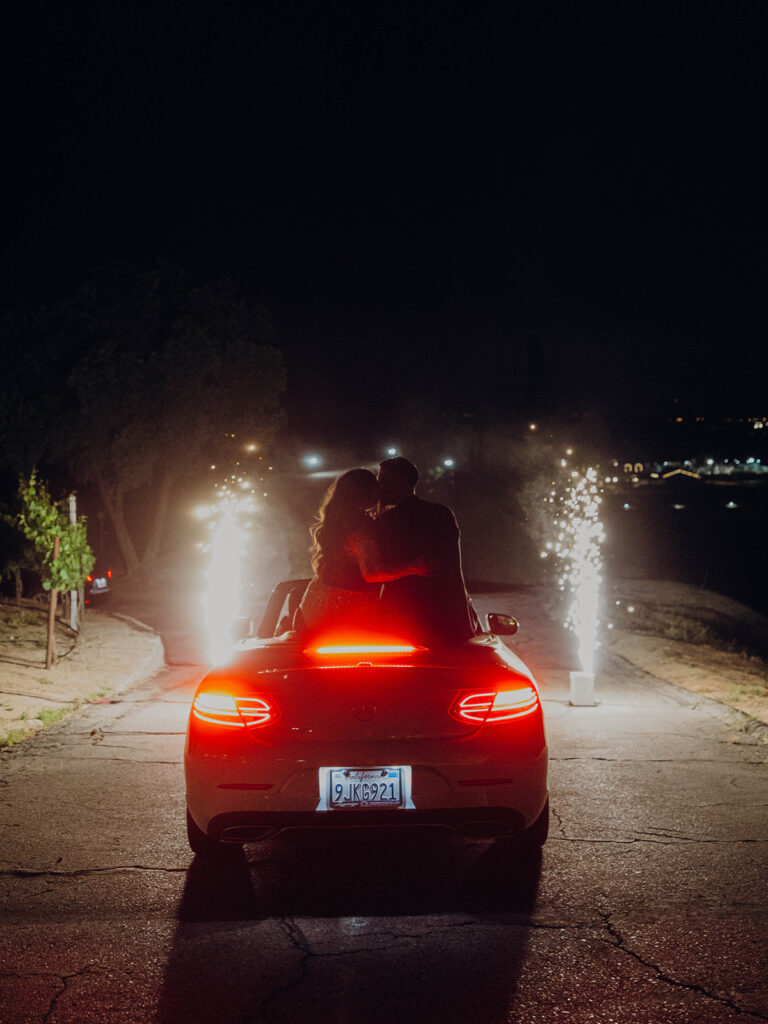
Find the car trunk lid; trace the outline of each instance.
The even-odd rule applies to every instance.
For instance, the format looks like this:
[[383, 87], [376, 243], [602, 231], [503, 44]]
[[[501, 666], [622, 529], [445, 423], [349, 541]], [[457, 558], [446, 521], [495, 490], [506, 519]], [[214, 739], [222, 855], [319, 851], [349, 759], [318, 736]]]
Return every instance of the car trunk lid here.
[[281, 736], [322, 741], [350, 740], [425, 739], [458, 738], [471, 735], [481, 726], [475, 722], [462, 722], [451, 716], [450, 710], [459, 692], [475, 685], [489, 689], [488, 673], [455, 668], [372, 664], [363, 662], [355, 665], [304, 668], [263, 674], [253, 682], [253, 692], [268, 692], [280, 708], [280, 719], [274, 728]]

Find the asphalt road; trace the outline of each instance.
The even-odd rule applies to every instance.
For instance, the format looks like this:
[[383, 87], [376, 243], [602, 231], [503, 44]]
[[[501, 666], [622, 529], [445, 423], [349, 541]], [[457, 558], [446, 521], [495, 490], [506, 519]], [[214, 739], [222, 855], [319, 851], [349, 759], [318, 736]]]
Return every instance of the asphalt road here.
[[[119, 705], [97, 705], [6, 755], [0, 763], [0, 1024], [262, 1022], [397, 1022], [568, 1024], [714, 1024], [768, 1020], [768, 870], [768, 746], [735, 731], [727, 713], [612, 658], [603, 663], [598, 679], [599, 707], [575, 709], [568, 704], [568, 670], [575, 662], [563, 633], [545, 616], [536, 596], [524, 591], [476, 603], [518, 613], [524, 624], [516, 646], [542, 681], [551, 753], [552, 834], [539, 863], [525, 864], [489, 843], [458, 840], [442, 833], [309, 836], [290, 834], [248, 849], [218, 870], [194, 862], [185, 841], [182, 760], [184, 720], [200, 669], [178, 664], [124, 695]], [[179, 624], [173, 627], [176, 661], [185, 661]]]

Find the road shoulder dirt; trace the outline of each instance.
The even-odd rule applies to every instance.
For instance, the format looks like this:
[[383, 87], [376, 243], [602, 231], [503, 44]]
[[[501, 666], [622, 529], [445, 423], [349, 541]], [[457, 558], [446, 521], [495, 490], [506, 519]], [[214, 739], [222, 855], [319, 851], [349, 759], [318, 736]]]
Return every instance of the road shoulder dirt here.
[[726, 596], [685, 584], [663, 581], [615, 581], [608, 589], [606, 618], [612, 620], [613, 627], [604, 634], [604, 647], [655, 677], [733, 708], [761, 723], [768, 724], [768, 662], [764, 659], [768, 645], [768, 619]]
[[609, 649], [631, 663], [658, 678], [736, 709], [761, 722], [768, 724], [768, 694], [765, 663], [745, 655], [720, 650], [713, 646], [689, 643], [622, 630], [617, 630], [608, 645]]
[[63, 626], [57, 627], [57, 649], [60, 657], [50, 671], [45, 669], [45, 646], [46, 612], [42, 609], [23, 607], [5, 602], [0, 605], [0, 747], [19, 741], [73, 712], [85, 702], [109, 700], [131, 685], [153, 675], [164, 663], [162, 640], [155, 632], [133, 621], [99, 610], [88, 610], [84, 632], [76, 641]]

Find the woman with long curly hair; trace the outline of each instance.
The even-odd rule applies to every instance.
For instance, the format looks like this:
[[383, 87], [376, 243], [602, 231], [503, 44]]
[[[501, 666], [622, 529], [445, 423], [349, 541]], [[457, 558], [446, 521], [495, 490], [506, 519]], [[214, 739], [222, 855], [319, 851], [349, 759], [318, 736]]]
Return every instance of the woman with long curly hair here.
[[315, 575], [303, 597], [299, 609], [304, 622], [310, 629], [364, 617], [375, 611], [381, 585], [366, 582], [361, 571], [357, 553], [371, 520], [368, 513], [379, 502], [376, 476], [368, 470], [360, 468], [347, 471], [336, 479], [325, 493], [310, 531], [313, 543], [311, 548], [312, 566]]

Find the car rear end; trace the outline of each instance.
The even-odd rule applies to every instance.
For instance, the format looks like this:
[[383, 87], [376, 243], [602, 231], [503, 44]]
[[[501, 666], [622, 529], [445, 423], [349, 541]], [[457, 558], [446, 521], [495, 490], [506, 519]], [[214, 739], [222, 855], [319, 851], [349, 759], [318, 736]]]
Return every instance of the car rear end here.
[[96, 566], [86, 577], [84, 583], [84, 593], [85, 605], [107, 605], [111, 597], [113, 574], [111, 569], [100, 566]]
[[296, 642], [268, 641], [241, 655], [228, 667], [211, 672], [198, 687], [190, 717], [185, 756], [189, 812], [199, 830], [216, 839], [234, 842], [257, 840], [291, 827], [366, 827], [380, 825], [444, 825], [469, 835], [500, 836], [524, 831], [540, 818], [547, 801], [547, 752], [541, 706], [535, 683], [521, 662], [510, 664], [486, 638], [444, 651], [428, 651], [405, 644], [317, 643], [307, 648]]

